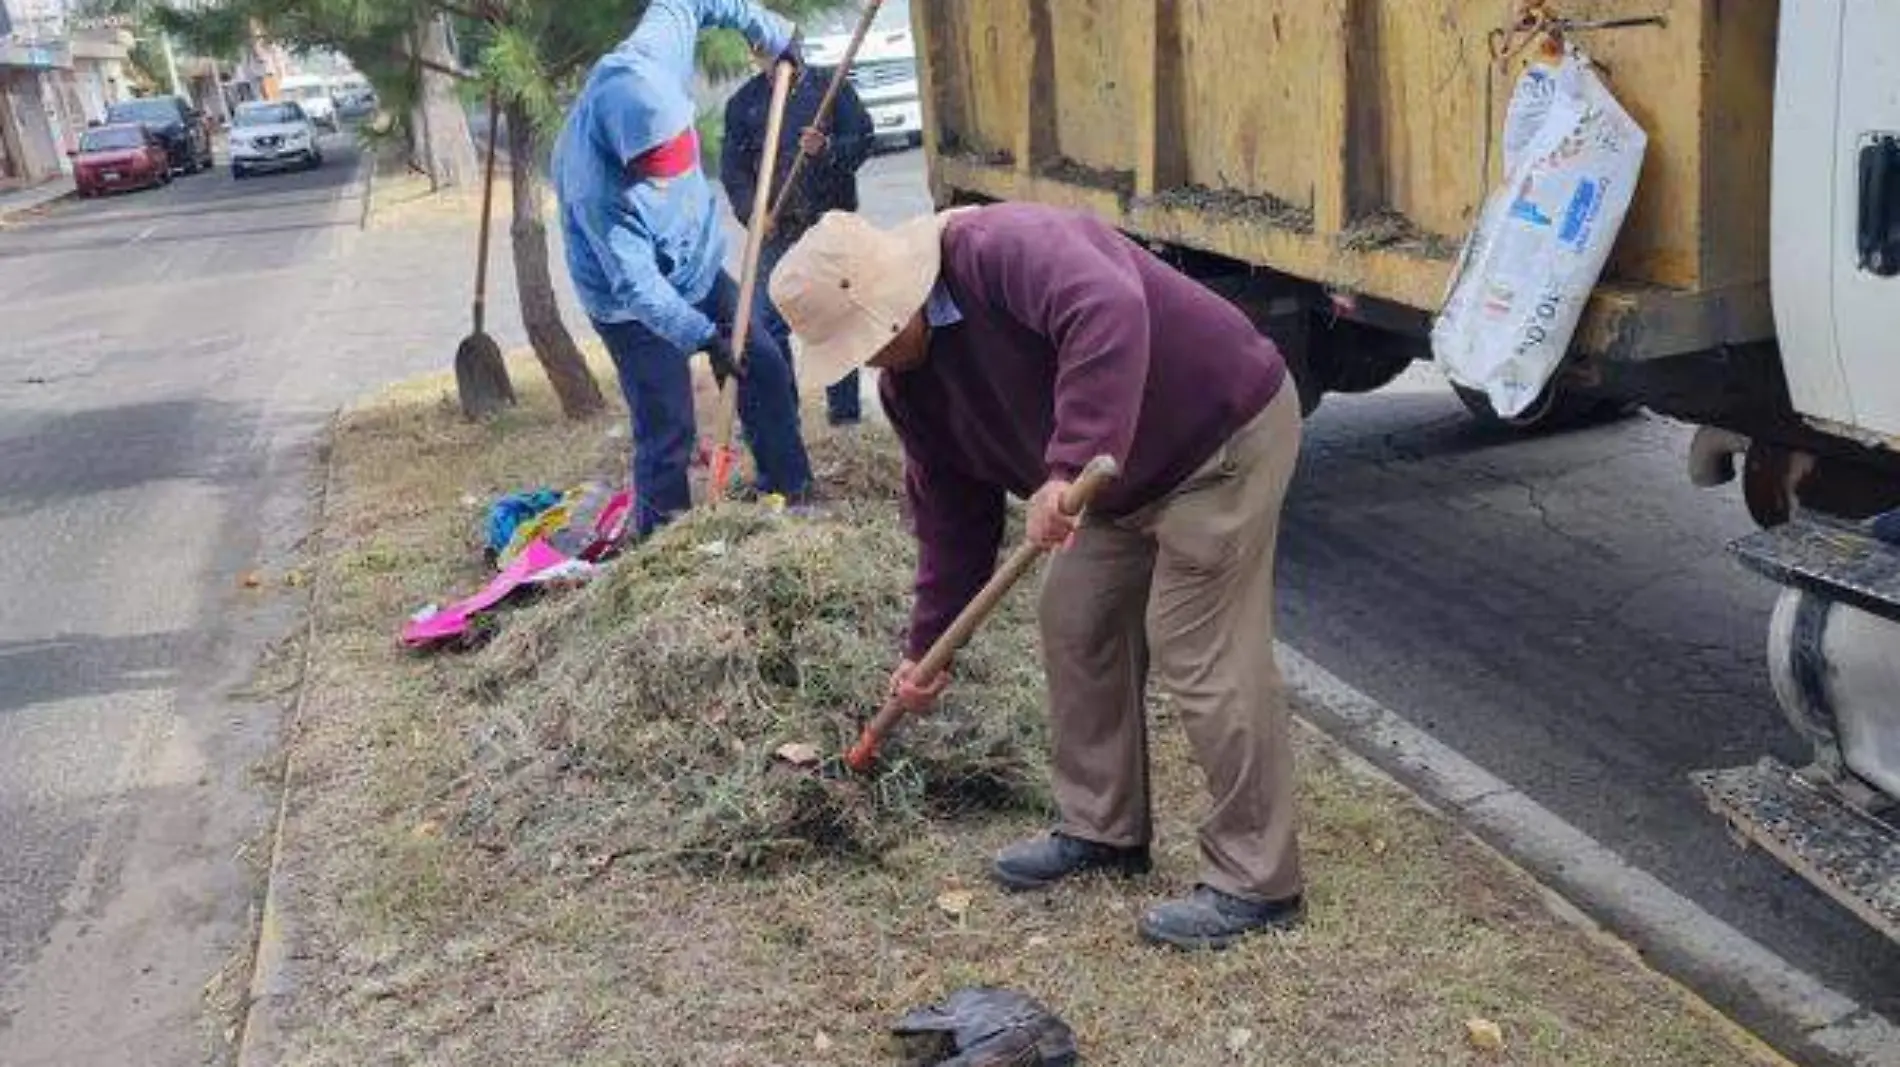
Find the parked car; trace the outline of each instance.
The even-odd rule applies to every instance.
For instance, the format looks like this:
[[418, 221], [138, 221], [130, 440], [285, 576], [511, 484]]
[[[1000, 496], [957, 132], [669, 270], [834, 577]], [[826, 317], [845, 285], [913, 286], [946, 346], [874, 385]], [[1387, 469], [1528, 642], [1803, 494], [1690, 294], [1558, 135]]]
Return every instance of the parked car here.
[[339, 117], [343, 119], [365, 119], [374, 116], [378, 103], [377, 95], [367, 80], [359, 76], [346, 77], [336, 85], [333, 93]]
[[79, 147], [72, 152], [74, 183], [79, 197], [93, 197], [107, 192], [144, 188], [169, 184], [172, 178], [171, 161], [164, 146], [147, 126], [129, 123], [88, 128], [81, 136]]
[[313, 124], [335, 132], [339, 127], [338, 108], [328, 80], [318, 75], [293, 75], [283, 79], [280, 88], [282, 100], [298, 103]]
[[214, 167], [212, 136], [204, 114], [180, 97], [165, 95], [125, 100], [109, 105], [104, 125], [141, 124], [148, 128], [165, 148], [173, 171], [191, 175]]
[[290, 101], [260, 101], [241, 104], [235, 111], [229, 138], [232, 175], [240, 181], [258, 170], [315, 169], [322, 166], [324, 159], [317, 130], [301, 105]]
[[[922, 143], [922, 109], [909, 0], [886, 0], [859, 51], [849, 76], [872, 121], [877, 141], [882, 146], [914, 146]], [[841, 62], [863, 7], [856, 4], [816, 19], [807, 35], [804, 58], [814, 66], [829, 67]]]

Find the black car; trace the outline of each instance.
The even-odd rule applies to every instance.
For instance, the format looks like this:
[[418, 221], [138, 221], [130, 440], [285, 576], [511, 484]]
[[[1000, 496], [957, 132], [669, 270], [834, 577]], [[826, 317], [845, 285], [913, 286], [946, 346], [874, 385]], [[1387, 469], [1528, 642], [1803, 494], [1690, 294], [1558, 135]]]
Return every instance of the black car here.
[[143, 124], [164, 147], [174, 171], [190, 174], [210, 169], [214, 164], [212, 140], [202, 113], [180, 98], [168, 95], [127, 100], [109, 105], [106, 124]]

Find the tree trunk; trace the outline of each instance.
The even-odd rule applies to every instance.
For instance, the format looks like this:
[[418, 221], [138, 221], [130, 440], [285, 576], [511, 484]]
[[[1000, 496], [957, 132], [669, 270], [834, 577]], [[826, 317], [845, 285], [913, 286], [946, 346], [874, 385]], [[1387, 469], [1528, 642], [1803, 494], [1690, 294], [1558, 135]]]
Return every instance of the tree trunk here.
[[589, 418], [605, 410], [605, 399], [582, 354], [562, 320], [550, 267], [548, 232], [542, 218], [536, 131], [525, 107], [514, 102], [505, 109], [513, 201], [511, 234], [520, 312], [531, 344], [555, 391], [564, 414], [571, 419]]
[[[424, 65], [419, 68], [419, 93], [411, 123], [412, 137], [417, 137], [418, 167], [429, 175], [434, 190], [477, 185], [480, 179], [479, 162], [469, 127], [467, 114], [458, 97], [454, 77]], [[420, 58], [427, 63], [454, 70], [458, 65], [449, 45], [446, 17], [430, 17], [417, 25], [415, 34]]]

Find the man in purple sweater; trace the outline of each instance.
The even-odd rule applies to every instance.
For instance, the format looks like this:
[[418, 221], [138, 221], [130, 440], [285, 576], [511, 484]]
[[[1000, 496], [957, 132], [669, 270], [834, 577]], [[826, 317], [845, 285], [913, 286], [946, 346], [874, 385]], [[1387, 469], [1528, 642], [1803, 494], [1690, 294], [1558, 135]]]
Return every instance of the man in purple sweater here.
[[[880, 370], [880, 396], [907, 452], [907, 495], [920, 553], [908, 650], [892, 688], [913, 711], [928, 711], [949, 679], [915, 677], [915, 663], [993, 572], [1004, 532], [1007, 495], [1028, 499], [1027, 536], [1056, 553], [1048, 569], [1040, 608], [1060, 821], [1053, 833], [1005, 849], [992, 873], [1006, 889], [1034, 890], [1086, 871], [1147, 872], [1152, 834], [1144, 695], [1151, 667], [1172, 698], [1212, 795], [1200, 837], [1205, 866], [1193, 894], [1147, 910], [1138, 926], [1147, 939], [1186, 948], [1225, 947], [1248, 933], [1297, 923], [1303, 889], [1295, 833], [1292, 760], [1273, 649], [1273, 568], [1280, 513], [1302, 436], [1298, 403], [1279, 352], [1239, 311], [1090, 216], [1024, 204], [949, 212], [881, 232], [853, 214], [829, 213], [784, 259], [771, 280], [771, 296], [803, 342], [804, 380], [823, 387], [865, 364]], [[1058, 502], [1071, 481], [1094, 455], [1112, 455], [1123, 472], [1079, 521], [1063, 514]]]

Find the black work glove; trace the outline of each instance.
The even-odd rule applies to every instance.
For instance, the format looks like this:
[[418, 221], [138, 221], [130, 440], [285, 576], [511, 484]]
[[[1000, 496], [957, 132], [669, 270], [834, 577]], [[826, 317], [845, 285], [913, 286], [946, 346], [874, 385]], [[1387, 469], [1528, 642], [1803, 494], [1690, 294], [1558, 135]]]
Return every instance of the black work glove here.
[[711, 369], [719, 386], [723, 389], [729, 379], [736, 378], [743, 379], [744, 375], [735, 356], [731, 334], [721, 327], [705, 345]]

